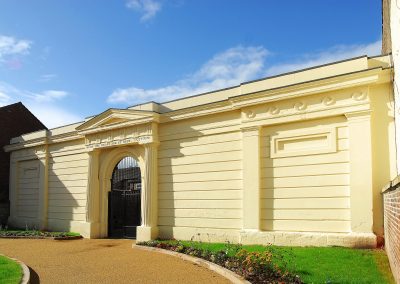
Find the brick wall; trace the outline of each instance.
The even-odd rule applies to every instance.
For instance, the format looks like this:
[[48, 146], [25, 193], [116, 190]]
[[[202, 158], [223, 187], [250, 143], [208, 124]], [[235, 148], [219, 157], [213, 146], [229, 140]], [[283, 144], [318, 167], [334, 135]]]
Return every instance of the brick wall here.
[[384, 216], [385, 238], [385, 247], [387, 254], [389, 258], [390, 264], [392, 271], [397, 283], [400, 283], [400, 183], [397, 183], [396, 185], [388, 189], [383, 193], [384, 207]]

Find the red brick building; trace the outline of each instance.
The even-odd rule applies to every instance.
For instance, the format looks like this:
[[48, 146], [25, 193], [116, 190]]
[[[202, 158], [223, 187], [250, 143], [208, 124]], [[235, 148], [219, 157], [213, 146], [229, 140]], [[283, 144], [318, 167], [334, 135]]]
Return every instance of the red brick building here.
[[14, 104], [8, 105], [0, 108], [0, 224], [4, 224], [7, 222], [9, 207], [8, 205], [9, 201], [9, 173], [10, 153], [6, 153], [3, 148], [4, 146], [9, 144], [11, 138], [19, 136], [23, 134], [40, 130], [47, 129], [45, 125], [37, 118], [20, 102]]

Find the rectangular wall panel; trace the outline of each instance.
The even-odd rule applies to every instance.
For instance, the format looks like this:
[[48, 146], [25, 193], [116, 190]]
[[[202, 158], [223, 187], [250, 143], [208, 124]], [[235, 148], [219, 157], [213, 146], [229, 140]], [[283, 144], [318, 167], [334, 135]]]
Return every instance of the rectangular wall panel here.
[[29, 160], [27, 161], [22, 161], [18, 163], [18, 167], [17, 196], [17, 215], [21, 221], [25, 220], [27, 226], [37, 221], [39, 210], [39, 189], [40, 167], [40, 160]]
[[270, 231], [331, 232], [350, 232], [350, 188], [348, 144], [348, 131], [345, 119], [341, 117], [319, 120], [317, 127], [315, 122], [302, 122], [263, 128], [262, 132], [261, 185], [262, 189], [261, 198], [261, 226], [263, 230]]

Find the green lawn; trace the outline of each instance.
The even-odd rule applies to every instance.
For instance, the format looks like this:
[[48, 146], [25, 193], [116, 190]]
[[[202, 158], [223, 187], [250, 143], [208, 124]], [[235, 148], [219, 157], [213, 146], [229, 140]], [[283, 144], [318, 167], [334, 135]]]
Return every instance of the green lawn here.
[[[395, 283], [391, 273], [386, 253], [382, 250], [378, 249], [354, 249], [338, 247], [282, 247], [270, 246], [248, 245], [241, 248], [251, 251], [258, 251], [269, 250], [273, 251], [276, 256], [276, 263], [282, 266], [286, 263], [287, 270], [299, 275], [305, 283], [355, 283], [359, 284], [364, 283]], [[184, 245], [193, 246], [213, 251], [225, 250], [230, 247], [233, 254], [234, 247], [226, 244], [187, 242], [183, 242]]]
[[15, 284], [20, 283], [22, 276], [22, 270], [19, 264], [14, 261], [3, 256], [0, 256], [0, 283], [5, 284]]

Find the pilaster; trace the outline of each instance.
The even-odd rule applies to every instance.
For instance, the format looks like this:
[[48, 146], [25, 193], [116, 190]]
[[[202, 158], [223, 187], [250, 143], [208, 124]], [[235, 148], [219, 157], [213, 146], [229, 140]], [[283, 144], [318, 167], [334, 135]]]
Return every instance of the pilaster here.
[[242, 128], [243, 158], [243, 230], [260, 231], [260, 127], [256, 126], [257, 127]]
[[91, 237], [95, 236], [99, 234], [99, 208], [100, 204], [99, 195], [99, 151], [95, 149], [87, 153], [89, 157], [88, 160], [89, 161], [88, 168], [87, 197], [86, 206], [86, 222], [90, 224], [90, 233]]
[[39, 158], [39, 193], [38, 191], [39, 199], [39, 203], [38, 222], [41, 230], [47, 229], [48, 211], [48, 176], [49, 170], [48, 166], [49, 162], [48, 147], [47, 144], [44, 148], [42, 153]]
[[359, 111], [361, 112], [346, 113], [345, 115], [348, 121], [349, 135], [350, 163], [350, 193], [351, 227], [351, 232], [362, 233], [372, 233], [373, 229], [373, 194], [372, 171], [372, 157], [371, 134], [371, 116], [370, 111]]
[[141, 226], [137, 228], [137, 241], [145, 241], [155, 239], [158, 235], [157, 218], [158, 220], [158, 150], [158, 143], [150, 143], [144, 144], [145, 152], [145, 163], [144, 182], [142, 187], [141, 200], [141, 208], [142, 222]]
[[18, 188], [17, 184], [18, 178], [18, 162], [13, 159], [13, 155], [16, 153], [14, 152], [11, 153], [10, 165], [10, 169], [9, 190], [10, 210], [10, 216], [8, 222], [12, 224], [17, 217], [17, 204]]

